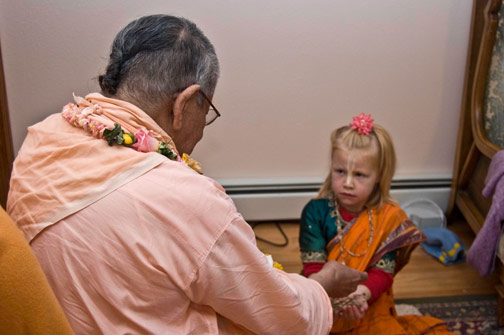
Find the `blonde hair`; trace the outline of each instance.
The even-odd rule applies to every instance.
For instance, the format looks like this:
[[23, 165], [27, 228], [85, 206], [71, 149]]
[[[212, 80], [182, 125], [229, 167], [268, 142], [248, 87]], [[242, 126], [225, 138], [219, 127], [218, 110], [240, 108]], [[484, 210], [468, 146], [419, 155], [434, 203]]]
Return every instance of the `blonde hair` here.
[[[354, 149], [366, 151], [375, 160], [378, 174], [378, 183], [365, 204], [365, 208], [371, 208], [380, 207], [383, 202], [395, 203], [390, 194], [390, 189], [396, 166], [396, 155], [392, 140], [388, 132], [381, 126], [375, 124], [369, 135], [359, 134], [356, 130], [352, 130], [350, 126], [345, 126], [334, 130], [331, 134], [331, 162], [334, 154], [338, 150], [354, 150]], [[332, 179], [331, 168], [316, 198], [328, 198], [332, 199], [334, 195], [332, 191]], [[376, 147], [377, 150], [372, 150]]]

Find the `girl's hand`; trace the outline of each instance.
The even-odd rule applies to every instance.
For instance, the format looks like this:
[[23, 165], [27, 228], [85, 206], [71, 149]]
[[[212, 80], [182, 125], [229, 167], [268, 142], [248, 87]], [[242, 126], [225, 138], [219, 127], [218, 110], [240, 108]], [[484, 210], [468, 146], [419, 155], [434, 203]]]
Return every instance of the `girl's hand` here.
[[352, 320], [363, 318], [368, 308], [367, 300], [370, 298], [371, 294], [369, 290], [366, 286], [362, 285], [358, 285], [357, 290], [352, 293], [346, 297], [338, 300], [334, 307], [336, 308], [334, 311], [336, 317]]
[[368, 304], [367, 303], [362, 296], [361, 296], [354, 298], [355, 304], [350, 305], [343, 307], [342, 311], [341, 312], [341, 317], [350, 320], [355, 320], [363, 318], [368, 308]]

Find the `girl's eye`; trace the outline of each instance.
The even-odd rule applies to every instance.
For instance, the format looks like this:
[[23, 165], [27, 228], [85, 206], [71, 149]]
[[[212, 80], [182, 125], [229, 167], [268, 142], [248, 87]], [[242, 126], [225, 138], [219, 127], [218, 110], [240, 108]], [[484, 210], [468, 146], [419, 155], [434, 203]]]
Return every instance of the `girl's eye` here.
[[344, 174], [344, 170], [342, 169], [337, 169], [334, 171], [338, 174]]
[[357, 177], [366, 177], [366, 175], [362, 173], [357, 172], [355, 175]]

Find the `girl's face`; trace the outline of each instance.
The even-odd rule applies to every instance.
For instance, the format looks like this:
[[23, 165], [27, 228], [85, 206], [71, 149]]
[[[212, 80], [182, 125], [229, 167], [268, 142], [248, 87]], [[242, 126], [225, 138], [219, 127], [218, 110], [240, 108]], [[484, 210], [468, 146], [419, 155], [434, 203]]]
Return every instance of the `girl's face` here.
[[370, 150], [349, 150], [339, 149], [334, 152], [332, 160], [332, 169], [331, 173], [332, 183], [332, 190], [337, 200], [339, 205], [344, 207], [349, 212], [357, 213], [363, 210], [367, 201], [374, 189], [378, 181], [378, 175], [376, 166], [372, 158]]

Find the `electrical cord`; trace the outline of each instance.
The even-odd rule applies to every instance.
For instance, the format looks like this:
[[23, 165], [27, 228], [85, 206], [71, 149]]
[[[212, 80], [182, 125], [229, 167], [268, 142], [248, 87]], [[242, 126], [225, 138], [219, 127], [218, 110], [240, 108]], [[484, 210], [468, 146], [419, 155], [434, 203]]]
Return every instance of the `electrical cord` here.
[[[275, 223], [276, 226], [283, 237], [284, 238], [284, 242], [282, 243], [278, 243], [267, 240], [255, 235], [257, 241], [261, 241], [270, 245], [277, 247], [284, 247], [288, 245], [289, 244], [289, 240], [283, 229], [280, 225], [279, 223]], [[266, 222], [258, 222], [256, 223], [250, 223], [250, 226], [251, 224], [253, 230], [258, 225]]]

